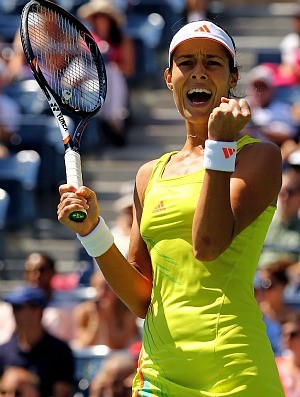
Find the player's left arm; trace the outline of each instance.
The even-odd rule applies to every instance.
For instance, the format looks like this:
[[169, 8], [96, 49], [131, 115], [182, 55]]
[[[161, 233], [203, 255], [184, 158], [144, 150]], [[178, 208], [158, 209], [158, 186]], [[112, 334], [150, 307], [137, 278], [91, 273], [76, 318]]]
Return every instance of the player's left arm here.
[[[270, 205], [276, 205], [277, 196], [280, 190], [282, 173], [282, 161], [280, 148], [273, 144], [264, 142], [248, 145], [241, 149], [236, 158], [236, 166], [234, 172], [217, 171], [206, 169], [204, 180], [193, 222], [193, 241], [195, 257], [200, 260], [207, 261], [215, 259], [229, 247], [235, 237], [250, 224]], [[224, 141], [238, 140], [238, 132], [249, 117], [249, 111], [247, 103], [243, 101], [228, 100], [224, 99], [219, 107], [212, 112], [209, 123], [209, 139]]]
[[202, 191], [200, 195], [198, 206], [195, 213], [193, 227], [193, 233], [195, 256], [201, 260], [213, 260], [228, 248], [234, 238], [249, 225], [270, 205], [276, 205], [277, 197], [281, 186], [282, 164], [280, 149], [275, 144], [264, 142], [244, 146], [237, 156], [236, 167], [234, 173], [206, 170]]
[[274, 144], [265, 142], [245, 146], [240, 152], [237, 157], [236, 168], [232, 176], [230, 184], [230, 199], [232, 211], [234, 218], [233, 238], [248, 226], [270, 205], [276, 206], [278, 194], [280, 190], [282, 178], [282, 160], [280, 148]]

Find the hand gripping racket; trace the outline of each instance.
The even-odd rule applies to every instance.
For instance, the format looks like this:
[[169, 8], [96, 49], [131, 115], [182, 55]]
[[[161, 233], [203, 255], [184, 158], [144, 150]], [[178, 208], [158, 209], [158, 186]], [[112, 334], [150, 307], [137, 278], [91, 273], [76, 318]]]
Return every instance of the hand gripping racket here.
[[[88, 29], [76, 18], [58, 5], [46, 0], [32, 0], [26, 4], [22, 12], [20, 30], [22, 45], [26, 59], [36, 80], [43, 91], [59, 126], [65, 149], [65, 160], [67, 183], [77, 187], [82, 186], [81, 160], [79, 151], [82, 135], [89, 121], [99, 110], [103, 106], [106, 95], [107, 87], [106, 71], [102, 57], [97, 45]], [[65, 109], [75, 116], [79, 116], [80, 120], [72, 137], [68, 130], [67, 124], [62, 113], [61, 108]], [[87, 216], [86, 211], [75, 211], [70, 214], [70, 219], [76, 222], [82, 222]]]

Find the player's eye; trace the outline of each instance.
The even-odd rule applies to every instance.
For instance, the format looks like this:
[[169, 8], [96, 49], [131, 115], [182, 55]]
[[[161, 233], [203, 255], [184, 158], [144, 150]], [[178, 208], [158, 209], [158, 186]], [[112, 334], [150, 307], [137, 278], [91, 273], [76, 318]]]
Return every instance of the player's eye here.
[[183, 60], [179, 60], [177, 63], [177, 66], [180, 67], [189, 66], [193, 64], [193, 61], [190, 59], [181, 59]]

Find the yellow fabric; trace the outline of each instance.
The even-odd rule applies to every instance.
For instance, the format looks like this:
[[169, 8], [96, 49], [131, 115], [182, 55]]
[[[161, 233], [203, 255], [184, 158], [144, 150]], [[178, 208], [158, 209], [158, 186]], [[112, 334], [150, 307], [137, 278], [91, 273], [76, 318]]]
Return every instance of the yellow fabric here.
[[[151, 304], [144, 325], [143, 345], [140, 357], [138, 372], [134, 380], [133, 396], [188, 397], [198, 396], [215, 397], [235, 396], [240, 397], [284, 397], [270, 345], [266, 335], [264, 323], [253, 294], [253, 282], [255, 270], [267, 230], [275, 211], [274, 207], [268, 207], [261, 216], [235, 238], [231, 246], [216, 260], [204, 263], [195, 259], [193, 255], [191, 229], [194, 212], [202, 185], [204, 173], [203, 169], [184, 176], [168, 178], [162, 178], [163, 171], [173, 152], [162, 156], [156, 163], [146, 192], [143, 215], [141, 223], [141, 233], [147, 245], [151, 256], [153, 269], [153, 288]], [[258, 141], [245, 135], [238, 142], [238, 149]]]

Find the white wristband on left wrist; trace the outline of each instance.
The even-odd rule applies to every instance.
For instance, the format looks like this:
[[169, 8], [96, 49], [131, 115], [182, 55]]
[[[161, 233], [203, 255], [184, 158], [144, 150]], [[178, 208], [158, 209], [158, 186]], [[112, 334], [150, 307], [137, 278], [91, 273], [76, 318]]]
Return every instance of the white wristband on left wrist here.
[[235, 163], [237, 150], [237, 141], [231, 141], [228, 142], [224, 141], [216, 141], [208, 139], [205, 142], [204, 156], [204, 160], [203, 165], [205, 169], [215, 170], [218, 171], [233, 172], [235, 168]]

